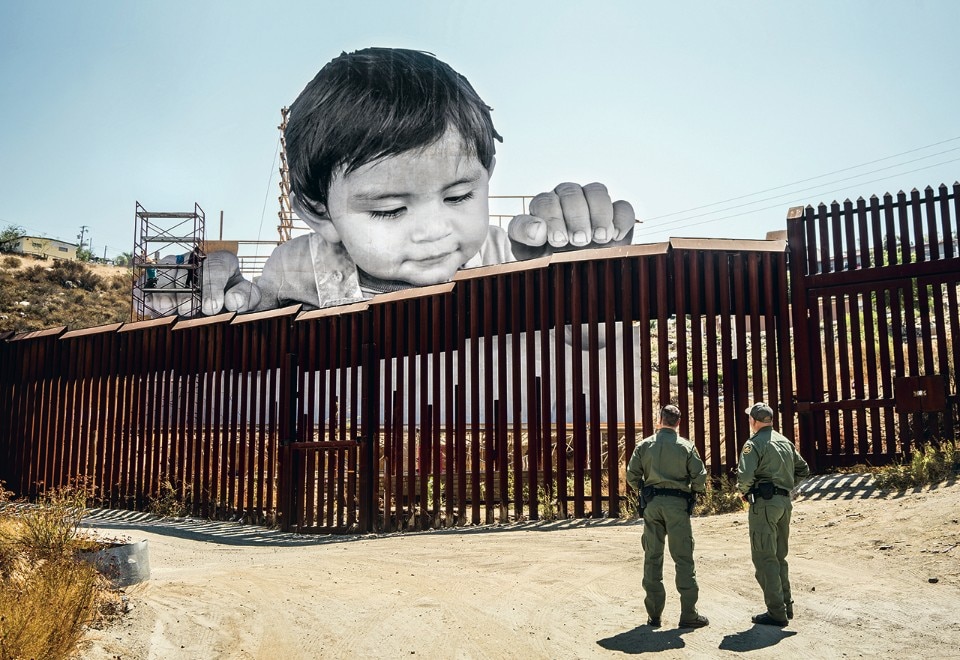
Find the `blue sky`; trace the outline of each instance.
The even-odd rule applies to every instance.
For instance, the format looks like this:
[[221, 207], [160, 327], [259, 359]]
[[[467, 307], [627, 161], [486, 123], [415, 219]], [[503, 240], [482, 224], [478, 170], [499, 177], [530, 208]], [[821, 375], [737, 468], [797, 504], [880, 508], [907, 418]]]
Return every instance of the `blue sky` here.
[[757, 238], [782, 227], [789, 206], [953, 182], [960, 179], [960, 88], [958, 84], [960, 4], [951, 0], [900, 2], [817, 0], [803, 2], [471, 1], [406, 2], [96, 1], [0, 0], [0, 228], [16, 223], [33, 233], [74, 241], [82, 224], [88, 226], [95, 254], [110, 256], [133, 249], [135, 201], [152, 211], [191, 210], [195, 201], [207, 212], [207, 237], [216, 238], [222, 209], [225, 239], [276, 238], [278, 126], [281, 106], [288, 105], [322, 65], [341, 52], [374, 45], [427, 49], [465, 75], [490, 106], [503, 141], [491, 187], [493, 195], [534, 195], [563, 181], [606, 182], [613, 196], [631, 201], [643, 221], [634, 242], [653, 242], [681, 236]]

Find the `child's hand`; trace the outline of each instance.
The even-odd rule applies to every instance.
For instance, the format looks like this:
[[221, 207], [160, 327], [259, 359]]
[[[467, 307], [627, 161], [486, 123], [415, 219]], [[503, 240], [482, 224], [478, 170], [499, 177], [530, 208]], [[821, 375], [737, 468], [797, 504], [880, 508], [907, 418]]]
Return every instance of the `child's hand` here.
[[[255, 309], [261, 300], [260, 291], [253, 283], [244, 279], [240, 272], [238, 257], [230, 252], [219, 251], [208, 254], [201, 267], [203, 281], [202, 292], [202, 314], [213, 315], [223, 310], [244, 312]], [[170, 289], [170, 293], [155, 291], [145, 294], [145, 303], [155, 315], [166, 315], [171, 313], [186, 314], [190, 312], [191, 294], [175, 291], [189, 287], [190, 268], [180, 268], [167, 268], [157, 269], [155, 279], [148, 281], [145, 275], [137, 284], [137, 288]], [[167, 266], [186, 263], [189, 255], [169, 255], [162, 258], [158, 263]]]
[[516, 259], [529, 259], [547, 255], [554, 252], [630, 244], [635, 222], [635, 213], [630, 203], [622, 200], [612, 202], [605, 186], [597, 182], [581, 186], [575, 183], [561, 183], [553, 191], [539, 194], [531, 201], [528, 214], [515, 216], [509, 223], [508, 233]]
[[[152, 268], [148, 266], [147, 272], [142, 275], [135, 284], [134, 297], [142, 296], [150, 315], [162, 316], [172, 314], [188, 313], [190, 306], [190, 294], [176, 291], [188, 287], [191, 270], [186, 267], [166, 268]], [[168, 255], [163, 257], [157, 262], [157, 266], [175, 266], [188, 263], [190, 254], [184, 255]]]
[[215, 251], [206, 256], [203, 265], [202, 311], [204, 315], [214, 315], [225, 309], [229, 311], [243, 312], [255, 310], [261, 299], [260, 291], [255, 284], [243, 278], [240, 271], [238, 257], [229, 251]]

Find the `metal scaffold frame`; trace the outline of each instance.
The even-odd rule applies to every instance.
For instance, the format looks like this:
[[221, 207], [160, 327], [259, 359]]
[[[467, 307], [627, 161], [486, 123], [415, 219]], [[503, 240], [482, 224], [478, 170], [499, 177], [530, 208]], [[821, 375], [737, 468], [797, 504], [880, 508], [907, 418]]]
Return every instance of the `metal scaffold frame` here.
[[[171, 315], [198, 316], [202, 309], [202, 264], [204, 257], [205, 213], [196, 202], [192, 212], [149, 212], [136, 201], [135, 230], [133, 260], [134, 275], [132, 317], [133, 321]], [[168, 304], [172, 297], [176, 305]]]

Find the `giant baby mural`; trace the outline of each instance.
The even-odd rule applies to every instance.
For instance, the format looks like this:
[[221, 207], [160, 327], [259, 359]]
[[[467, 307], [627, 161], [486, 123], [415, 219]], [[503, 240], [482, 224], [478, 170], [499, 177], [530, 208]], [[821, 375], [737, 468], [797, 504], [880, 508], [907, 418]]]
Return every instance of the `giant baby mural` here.
[[[353, 303], [382, 293], [449, 282], [458, 270], [547, 256], [555, 252], [629, 245], [636, 220], [633, 207], [626, 201], [613, 201], [603, 183], [561, 183], [533, 198], [526, 214], [515, 216], [505, 230], [490, 223], [488, 189], [496, 164], [496, 143], [503, 140], [494, 127], [490, 108], [478, 95], [466, 78], [430, 53], [396, 48], [370, 48], [342, 54], [323, 66], [291, 105], [285, 135], [294, 210], [313, 231], [282, 244], [273, 251], [257, 279], [243, 278], [236, 255], [229, 252], [210, 252], [202, 265], [203, 314], [262, 311], [298, 303], [306, 310]], [[148, 306], [162, 313], [175, 313], [186, 301], [186, 295], [149, 293]], [[165, 271], [173, 288], [187, 276], [187, 271]], [[566, 418], [572, 419], [574, 396], [570, 393]], [[566, 335], [568, 362], [571, 349], [569, 331]]]
[[[466, 78], [429, 53], [403, 49], [368, 48], [339, 56], [324, 66], [290, 106], [286, 138], [294, 209], [314, 231], [278, 246], [266, 262], [262, 275], [254, 281], [243, 279], [236, 256], [228, 252], [209, 253], [203, 265], [203, 314], [264, 310], [301, 302], [308, 309], [350, 303], [391, 290], [449, 282], [458, 269], [539, 257], [553, 252], [630, 244], [635, 221], [634, 210], [627, 201], [613, 201], [602, 183], [562, 183], [532, 199], [528, 214], [513, 217], [506, 231], [489, 223], [488, 185], [496, 167], [495, 144], [502, 139], [493, 125], [489, 106], [480, 98]], [[174, 311], [183, 300], [174, 295], [151, 294], [150, 307], [163, 313]]]

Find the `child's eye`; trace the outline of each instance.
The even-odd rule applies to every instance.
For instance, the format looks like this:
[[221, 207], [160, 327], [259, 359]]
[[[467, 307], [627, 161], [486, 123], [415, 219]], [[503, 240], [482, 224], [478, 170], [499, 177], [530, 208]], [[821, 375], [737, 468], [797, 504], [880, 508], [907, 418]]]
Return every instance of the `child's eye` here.
[[399, 217], [406, 209], [406, 207], [399, 207], [395, 209], [383, 210], [373, 210], [369, 212], [371, 216], [378, 219], [393, 219]]
[[472, 199], [474, 196], [473, 190], [463, 195], [445, 198], [444, 202], [451, 204], [458, 204]]

